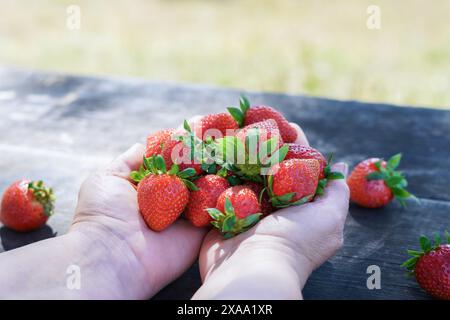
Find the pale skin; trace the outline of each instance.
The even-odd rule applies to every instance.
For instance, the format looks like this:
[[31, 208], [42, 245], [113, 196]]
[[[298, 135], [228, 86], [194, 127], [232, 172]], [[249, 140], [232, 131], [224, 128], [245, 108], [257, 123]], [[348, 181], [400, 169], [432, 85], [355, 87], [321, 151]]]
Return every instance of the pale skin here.
[[[129, 173], [141, 165], [144, 146], [136, 144], [116, 159], [104, 169], [90, 176], [81, 187], [74, 220], [67, 234], [0, 254], [0, 264], [2, 268], [0, 275], [0, 298], [37, 299], [143, 299], [152, 297], [161, 289], [186, 271], [199, 256], [202, 285], [192, 298], [197, 299], [301, 299], [303, 287], [310, 273], [333, 255], [342, 245], [342, 232], [348, 209], [349, 192], [345, 180], [336, 180], [329, 183], [323, 196], [308, 204], [281, 210], [265, 218], [249, 231], [229, 240], [223, 240], [218, 231], [192, 227], [189, 222], [181, 219], [162, 232], [153, 232], [148, 228], [140, 215], [136, 201], [136, 190], [128, 180]], [[81, 273], [81, 289], [70, 289], [67, 285], [67, 271], [70, 265], [79, 266]], [[293, 125], [299, 132], [298, 143], [308, 145], [304, 132], [297, 125]], [[341, 163], [333, 165], [333, 170], [347, 175], [347, 165]], [[197, 118], [192, 118], [190, 124], [194, 123]]]

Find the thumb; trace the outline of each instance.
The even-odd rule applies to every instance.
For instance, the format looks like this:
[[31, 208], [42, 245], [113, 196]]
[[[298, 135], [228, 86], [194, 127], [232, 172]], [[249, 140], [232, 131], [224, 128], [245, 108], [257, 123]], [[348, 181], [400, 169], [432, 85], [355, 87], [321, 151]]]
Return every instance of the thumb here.
[[105, 169], [105, 171], [119, 176], [128, 177], [132, 170], [137, 170], [141, 164], [143, 160], [143, 156], [145, 151], [145, 147], [140, 143], [136, 143], [130, 148], [122, 154], [120, 155], [108, 165]]
[[320, 202], [329, 202], [335, 205], [343, 206], [348, 206], [349, 200], [349, 189], [346, 180], [348, 173], [348, 164], [341, 162], [334, 164], [331, 168], [331, 172], [337, 172], [341, 173], [344, 177], [344, 179], [340, 179], [334, 180], [329, 181], [327, 186], [326, 186], [324, 195], [320, 198]]

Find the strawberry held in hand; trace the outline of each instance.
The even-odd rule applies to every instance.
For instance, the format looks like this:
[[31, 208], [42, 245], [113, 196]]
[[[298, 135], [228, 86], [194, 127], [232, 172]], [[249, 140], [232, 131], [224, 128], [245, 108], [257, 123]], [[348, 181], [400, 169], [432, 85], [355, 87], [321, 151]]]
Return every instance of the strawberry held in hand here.
[[43, 225], [54, 212], [54, 204], [55, 198], [51, 188], [46, 188], [42, 181], [34, 182], [27, 180], [19, 180], [7, 188], [3, 195], [0, 214], [0, 221], [6, 226], [14, 230], [24, 232], [30, 231], [38, 228]]
[[225, 238], [230, 238], [249, 229], [251, 227], [258, 222], [261, 215], [261, 208], [257, 196], [254, 191], [244, 186], [234, 186], [225, 190], [218, 198], [216, 208], [209, 208], [208, 212], [214, 221], [210, 223], [219, 230], [223, 234]]
[[325, 174], [324, 169], [327, 165], [327, 161], [323, 155], [317, 150], [311, 147], [297, 144], [293, 143], [287, 143], [289, 150], [286, 155], [285, 160], [294, 159], [315, 159], [319, 161], [320, 167], [320, 172], [319, 179], [325, 178]]
[[233, 132], [239, 128], [237, 123], [230, 114], [225, 113], [221, 113], [217, 114], [213, 114], [202, 117], [195, 127], [196, 136], [205, 141], [210, 137], [221, 138], [228, 135]]
[[405, 205], [405, 199], [411, 198], [416, 199], [405, 188], [407, 185], [407, 181], [401, 172], [396, 171], [401, 159], [401, 154], [397, 154], [390, 158], [387, 162], [381, 159], [375, 158], [368, 159], [361, 162], [357, 165], [351, 173], [347, 181], [350, 189], [350, 197], [353, 202], [363, 207], [370, 208], [378, 208], [386, 205], [395, 197], [403, 205]]
[[188, 178], [195, 176], [195, 170], [191, 168], [186, 169], [180, 172], [178, 167], [175, 163], [167, 173], [165, 162], [161, 155], [144, 159], [144, 165], [139, 172], [133, 171], [130, 177], [139, 183], [137, 189], [137, 197], [139, 209], [143, 217], [149, 228], [155, 231], [162, 231], [173, 223], [181, 214], [184, 210], [189, 200], [189, 189], [194, 190], [198, 189]]
[[258, 197], [261, 207], [261, 212], [263, 216], [266, 216], [275, 211], [275, 208], [273, 207], [271, 202], [267, 191], [264, 187], [264, 185], [254, 182], [250, 181], [246, 181], [243, 185], [253, 190]]
[[283, 140], [287, 143], [291, 143], [296, 141], [297, 137], [297, 132], [289, 123], [282, 114], [271, 107], [267, 106], [256, 106], [250, 107], [250, 103], [246, 97], [241, 97], [240, 102], [240, 108], [228, 108], [229, 112], [241, 127], [271, 119], [272, 119], [276, 122], [281, 134]]
[[195, 147], [202, 143], [195, 138], [190, 130], [189, 126], [187, 126], [189, 131], [181, 129], [169, 129], [161, 130], [148, 136], [145, 157], [149, 158], [154, 156], [161, 155], [163, 158], [167, 167], [171, 167], [175, 163], [177, 163], [181, 171], [188, 168], [194, 168], [197, 174], [200, 174], [202, 170], [200, 160], [196, 155], [197, 148]]
[[263, 172], [263, 169], [268, 169], [273, 165], [284, 159], [288, 150], [288, 146], [282, 146], [283, 142], [276, 123], [273, 119], [260, 122], [245, 127], [238, 132], [235, 137], [226, 137], [217, 141], [215, 146], [217, 158], [232, 165], [231, 171], [237, 174], [244, 177], [248, 180], [262, 181], [260, 176]]
[[268, 188], [272, 204], [275, 207], [281, 208], [289, 206], [302, 204], [312, 200], [315, 196], [319, 180], [320, 163], [315, 159], [289, 159], [291, 160], [286, 160], [274, 166], [270, 169], [268, 180]]
[[420, 239], [421, 251], [407, 250], [407, 251], [412, 257], [401, 265], [407, 268], [408, 271], [415, 275], [417, 281], [422, 288], [431, 295], [439, 299], [450, 300], [450, 235], [446, 232], [446, 238], [443, 244], [441, 244], [441, 239], [438, 233], [435, 236], [435, 242], [433, 246], [431, 242], [427, 237], [423, 236]]
[[191, 192], [189, 202], [186, 208], [185, 216], [195, 227], [202, 227], [209, 226], [212, 219], [206, 209], [215, 207], [219, 196], [229, 187], [229, 183], [225, 178], [215, 175], [210, 174], [200, 178], [194, 182], [199, 190]]

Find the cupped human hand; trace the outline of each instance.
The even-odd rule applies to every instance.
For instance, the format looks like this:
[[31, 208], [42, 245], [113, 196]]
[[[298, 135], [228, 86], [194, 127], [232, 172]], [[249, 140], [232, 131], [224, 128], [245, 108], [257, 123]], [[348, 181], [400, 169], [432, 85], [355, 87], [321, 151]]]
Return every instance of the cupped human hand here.
[[206, 231], [192, 226], [187, 221], [180, 219], [162, 232], [154, 232], [148, 228], [138, 209], [136, 188], [128, 179], [130, 172], [137, 169], [141, 165], [144, 146], [140, 144], [136, 144], [116, 159], [105, 168], [91, 175], [81, 186], [75, 216], [69, 232], [81, 234], [100, 246], [106, 246], [111, 253], [112, 258], [101, 262], [108, 265], [118, 279], [111, 284], [121, 283], [121, 288], [113, 287], [109, 290], [122, 290], [124, 298], [149, 298], [166, 285], [182, 274], [197, 258], [201, 243]]
[[[231, 299], [256, 299], [260, 298], [279, 299], [302, 298], [301, 291], [311, 272], [335, 254], [343, 243], [343, 229], [349, 206], [349, 191], [345, 179], [330, 181], [327, 186], [323, 195], [317, 198], [312, 202], [279, 210], [263, 219], [251, 229], [233, 238], [225, 240], [217, 230], [211, 230], [205, 238], [201, 249], [199, 262], [201, 276], [204, 283], [194, 297], [200, 299], [210, 298]], [[298, 125], [292, 124], [298, 131], [297, 144], [308, 145], [308, 140]], [[338, 163], [332, 166], [332, 171], [340, 172], [346, 177], [348, 169], [346, 164]]]

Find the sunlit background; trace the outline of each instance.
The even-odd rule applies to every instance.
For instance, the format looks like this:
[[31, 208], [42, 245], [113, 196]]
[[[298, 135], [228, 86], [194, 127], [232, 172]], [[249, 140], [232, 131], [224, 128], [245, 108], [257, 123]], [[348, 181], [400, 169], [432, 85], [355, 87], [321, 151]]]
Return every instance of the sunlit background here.
[[[0, 64], [80, 74], [127, 76], [140, 77], [153, 80], [217, 85], [261, 91], [270, 91], [410, 105], [450, 108], [450, 0], [375, 0], [309, 1], [291, 0], [124, 0], [120, 1], [92, 0], [67, 1], [49, 0], [0, 0]], [[66, 25], [68, 5], [78, 5], [81, 10], [81, 29], [71, 31]], [[369, 5], [377, 5], [381, 10], [381, 29], [368, 29], [366, 23], [369, 16], [366, 11]]]

